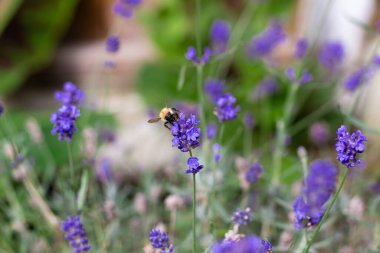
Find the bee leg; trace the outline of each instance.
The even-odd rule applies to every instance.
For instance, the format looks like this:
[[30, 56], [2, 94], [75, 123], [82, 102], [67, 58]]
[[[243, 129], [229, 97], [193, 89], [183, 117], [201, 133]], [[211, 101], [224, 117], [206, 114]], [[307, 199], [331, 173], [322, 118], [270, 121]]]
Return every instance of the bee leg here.
[[170, 121], [169, 123], [168, 121], [164, 123], [164, 125], [167, 129], [171, 130], [171, 126]]

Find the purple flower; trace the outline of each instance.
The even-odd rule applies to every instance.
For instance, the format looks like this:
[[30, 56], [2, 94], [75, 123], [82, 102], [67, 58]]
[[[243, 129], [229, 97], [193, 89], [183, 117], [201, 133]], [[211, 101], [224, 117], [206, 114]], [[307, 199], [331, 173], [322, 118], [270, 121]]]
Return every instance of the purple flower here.
[[378, 67], [380, 66], [380, 55], [375, 55], [373, 59], [373, 60], [372, 64]]
[[215, 110], [214, 114], [215, 113], [219, 120], [219, 122], [223, 122], [232, 120], [236, 118], [237, 117], [237, 113], [240, 111], [240, 107], [238, 106], [235, 107], [236, 100], [235, 96], [234, 98], [230, 93], [227, 93], [219, 98], [217, 101]]
[[266, 241], [255, 235], [248, 235], [246, 236], [240, 240], [235, 242], [231, 241], [223, 241], [215, 243], [212, 247], [211, 253], [271, 253], [272, 251], [272, 247], [270, 243]]
[[199, 120], [193, 115], [186, 119], [185, 114], [181, 113], [179, 115], [179, 119], [173, 123], [173, 126], [171, 127], [172, 135], [173, 135], [172, 144], [173, 147], [177, 147], [179, 149], [183, 152], [187, 152], [192, 149], [196, 148], [200, 146], [200, 140], [202, 136], [200, 129], [197, 125], [199, 124]]
[[211, 124], [207, 125], [206, 130], [206, 138], [209, 139], [213, 139], [215, 136], [217, 132], [217, 129], [215, 124], [213, 123], [209, 123]]
[[173, 248], [173, 246], [171, 244], [169, 247], [169, 240], [168, 236], [166, 232], [162, 232], [158, 229], [153, 229], [149, 234], [149, 239], [153, 248], [158, 249], [162, 249], [163, 251], [161, 252], [166, 252], [165, 249], [168, 248]]
[[214, 159], [217, 163], [220, 159], [220, 155], [221, 145], [217, 143], [216, 142], [213, 146]]
[[274, 49], [281, 43], [285, 40], [285, 34], [281, 25], [279, 22], [272, 22], [270, 26], [261, 34], [258, 36], [253, 38], [248, 47], [247, 52], [249, 56], [253, 58], [264, 57], [269, 56], [273, 50]]
[[193, 104], [182, 102], [176, 102], [174, 105], [174, 107], [186, 115], [190, 115], [192, 114], [196, 116], [197, 118], [199, 115], [199, 106], [197, 104]]
[[239, 208], [234, 212], [231, 218], [232, 222], [236, 225], [246, 225], [250, 222], [252, 221], [252, 216], [251, 209], [248, 207], [243, 210], [242, 210]]
[[121, 17], [126, 19], [132, 17], [133, 15], [133, 11], [132, 6], [127, 5], [122, 3], [123, 2], [117, 1], [113, 6], [113, 10], [114, 14], [115, 14]]
[[222, 20], [217, 20], [215, 21], [214, 21], [211, 27], [210, 34], [211, 41], [213, 52], [216, 55], [223, 53], [227, 50], [230, 36], [230, 25], [226, 22]]
[[285, 75], [289, 78], [289, 80], [300, 85], [306, 84], [307, 83], [313, 80], [313, 78], [311, 74], [307, 71], [303, 71], [301, 77], [299, 78], [296, 77], [294, 69], [291, 67], [290, 67], [285, 71]]
[[104, 67], [109, 68], [111, 69], [116, 67], [116, 63], [114, 61], [110, 60], [105, 60], [104, 63]]
[[3, 105], [0, 100], [0, 116], [3, 114], [4, 110], [4, 109]]
[[253, 117], [252, 113], [246, 113], [244, 117], [244, 126], [248, 129], [253, 129], [253, 128], [255, 125], [255, 119]]
[[295, 58], [300, 59], [304, 58], [306, 54], [309, 47], [309, 43], [308, 42], [305, 38], [302, 38], [297, 41], [295, 52]]
[[199, 164], [198, 158], [196, 157], [190, 157], [187, 162], [188, 166], [188, 169], [185, 170], [185, 173], [188, 174], [197, 174], [204, 166]]
[[360, 132], [362, 131], [358, 130], [354, 133], [350, 134], [347, 130], [346, 126], [342, 125], [337, 131], [337, 139], [336, 146], [337, 156], [337, 160], [345, 166], [351, 168], [361, 163], [360, 159], [357, 158], [356, 155], [364, 152], [365, 148], [365, 144], [364, 142], [368, 139]]
[[333, 72], [340, 70], [341, 67], [344, 59], [345, 55], [344, 49], [341, 43], [337, 42], [326, 42], [321, 48], [319, 52], [319, 63], [327, 70]]
[[293, 205], [293, 209], [295, 213], [295, 227], [297, 228], [314, 226], [319, 223], [325, 211], [324, 206], [332, 194], [335, 190], [336, 181], [338, 173], [338, 169], [334, 164], [327, 160], [316, 160], [310, 164], [309, 171], [302, 190], [302, 196], [297, 197]]
[[81, 222], [80, 217], [76, 215], [76, 216], [71, 217], [69, 216], [63, 221], [61, 225], [61, 229], [65, 234], [65, 239], [69, 242], [75, 253], [79, 253], [89, 251], [91, 247], [85, 230]]
[[60, 141], [66, 140], [66, 141], [70, 142], [73, 136], [77, 129], [76, 126], [76, 120], [80, 115], [80, 110], [74, 105], [63, 105], [58, 111], [52, 114], [50, 121], [54, 124], [53, 128], [51, 132], [53, 135], [58, 134], [58, 137]]
[[266, 78], [261, 81], [260, 81], [259, 85], [255, 87], [252, 97], [255, 100], [268, 96], [275, 94], [278, 90], [278, 84], [276, 80], [272, 78]]
[[133, 6], [135, 6], [133, 7], [140, 5], [142, 1], [143, 0], [119, 0], [122, 2], [128, 5]]
[[206, 47], [204, 50], [204, 54], [200, 57], [197, 57], [197, 53], [195, 48], [193, 47], [189, 47], [188, 50], [185, 55], [185, 58], [191, 61], [195, 64], [207, 64], [209, 61], [212, 53], [210, 48]]
[[352, 92], [356, 90], [359, 86], [369, 81], [371, 77], [372, 72], [373, 74], [372, 68], [367, 67], [369, 68], [363, 66], [359, 68], [349, 75], [345, 81], [344, 85], [346, 89], [347, 90]]
[[225, 86], [223, 82], [215, 79], [207, 79], [204, 85], [204, 89], [206, 94], [213, 103], [216, 103], [219, 98], [223, 95], [225, 90]]
[[64, 90], [55, 92], [55, 99], [60, 102], [64, 105], [73, 105], [77, 106], [81, 104], [84, 100], [85, 96], [81, 89], [80, 89], [70, 82], [66, 82], [63, 87], [63, 89]]
[[108, 37], [106, 41], [106, 51], [109, 53], [115, 53], [119, 50], [120, 46], [120, 41], [118, 36], [116, 36], [112, 35]]
[[254, 163], [250, 166], [245, 175], [246, 181], [252, 184], [256, 182], [260, 177], [263, 172], [263, 168], [258, 162]]
[[327, 124], [323, 122], [314, 122], [309, 129], [309, 134], [311, 141], [315, 144], [319, 145], [326, 144], [330, 136], [330, 133], [329, 128]]

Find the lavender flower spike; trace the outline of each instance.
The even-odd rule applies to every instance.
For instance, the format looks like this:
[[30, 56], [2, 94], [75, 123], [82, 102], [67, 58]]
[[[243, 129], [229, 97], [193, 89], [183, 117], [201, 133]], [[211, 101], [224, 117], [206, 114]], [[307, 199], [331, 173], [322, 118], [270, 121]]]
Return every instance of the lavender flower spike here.
[[75, 216], [71, 217], [69, 216], [62, 222], [61, 229], [65, 234], [65, 238], [69, 241], [70, 245], [73, 249], [75, 253], [79, 253], [89, 251], [91, 248], [86, 232], [80, 220], [80, 216]]
[[319, 55], [319, 63], [327, 70], [331, 72], [339, 71], [343, 62], [345, 55], [344, 49], [341, 43], [337, 42], [328, 42], [324, 44], [320, 50]]
[[248, 55], [253, 58], [264, 57], [269, 56], [276, 47], [285, 40], [285, 34], [281, 25], [279, 22], [273, 22], [262, 34], [254, 38], [253, 38], [248, 47], [247, 52]]
[[50, 121], [54, 124], [53, 128], [51, 132], [53, 135], [58, 134], [58, 137], [60, 141], [66, 140], [66, 141], [70, 142], [72, 138], [74, 133], [77, 131], [76, 124], [76, 120], [80, 115], [80, 110], [74, 105], [63, 105], [58, 111], [52, 114]]
[[188, 119], [183, 113], [179, 113], [179, 119], [175, 122], [171, 128], [172, 134], [173, 135], [172, 144], [173, 147], [177, 147], [179, 149], [183, 152], [187, 152], [192, 149], [196, 148], [200, 146], [200, 140], [202, 136], [200, 129], [197, 125], [201, 122], [192, 114]]
[[251, 209], [248, 207], [243, 210], [242, 210], [239, 208], [234, 212], [231, 219], [235, 225], [247, 225], [251, 220], [252, 222], [252, 216]]
[[260, 164], [256, 162], [251, 165], [245, 175], [246, 180], [251, 184], [255, 183], [260, 177], [263, 172], [263, 168]]
[[222, 20], [217, 20], [213, 22], [213, 23], [210, 30], [210, 35], [213, 52], [216, 55], [224, 53], [227, 49], [230, 36], [230, 25], [226, 22]]
[[64, 90], [55, 92], [55, 99], [65, 105], [73, 105], [77, 106], [81, 104], [84, 100], [85, 97], [83, 91], [76, 86], [72, 83], [70, 82], [66, 82], [63, 87], [63, 89]]
[[302, 85], [311, 82], [313, 79], [312, 74], [307, 71], [306, 70], [302, 72], [302, 74], [299, 79], [296, 77], [294, 69], [291, 67], [285, 71], [285, 75], [289, 78], [289, 80], [300, 85]]
[[297, 197], [293, 205], [293, 209], [295, 213], [295, 228], [310, 227], [316, 225], [320, 222], [325, 211], [325, 204], [335, 190], [337, 176], [338, 174], [338, 169], [334, 164], [327, 160], [317, 160], [311, 163], [309, 171], [302, 190], [302, 196]]
[[3, 114], [4, 110], [4, 109], [3, 105], [0, 100], [0, 116]]
[[302, 38], [297, 41], [295, 52], [295, 55], [294, 55], [296, 59], [300, 59], [304, 58], [306, 54], [309, 47], [309, 43], [308, 42], [305, 38]]
[[240, 107], [238, 106], [235, 107], [236, 99], [237, 98], [233, 97], [230, 93], [228, 93], [223, 96], [219, 98], [217, 102], [217, 106], [214, 112], [217, 117], [218, 117], [219, 121], [219, 122], [223, 122], [232, 120], [236, 118], [237, 117], [237, 113], [240, 111]]
[[215, 243], [212, 247], [211, 252], [214, 253], [249, 253], [271, 253], [272, 251], [272, 247], [270, 243], [266, 241], [255, 235], [248, 235], [243, 238], [242, 239], [237, 241], [233, 241], [227, 240]]
[[106, 41], [106, 51], [109, 53], [115, 53], [119, 50], [120, 46], [120, 41], [118, 36], [116, 36], [112, 35], [108, 37]]
[[219, 80], [213, 79], [208, 79], [207, 81], [206, 79], [204, 86], [204, 90], [206, 94], [213, 103], [216, 103], [219, 98], [223, 95], [225, 90], [225, 86], [223, 82]]
[[153, 248], [162, 250], [161, 253], [172, 253], [174, 249], [173, 245], [169, 245], [169, 240], [168, 236], [166, 232], [162, 232], [158, 229], [153, 229], [149, 234], [149, 239]]
[[360, 130], [358, 130], [354, 133], [350, 134], [347, 130], [347, 126], [343, 125], [337, 130], [337, 141], [336, 143], [337, 159], [340, 163], [349, 168], [352, 168], [361, 163], [361, 160], [357, 158], [357, 154], [363, 153], [365, 149], [365, 142], [368, 139], [362, 134]]

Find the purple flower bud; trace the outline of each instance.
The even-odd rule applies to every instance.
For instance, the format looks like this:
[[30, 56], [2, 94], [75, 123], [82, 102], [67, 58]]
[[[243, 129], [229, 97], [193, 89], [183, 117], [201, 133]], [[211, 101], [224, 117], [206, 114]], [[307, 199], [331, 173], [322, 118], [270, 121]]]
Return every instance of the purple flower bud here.
[[239, 208], [233, 213], [232, 218], [231, 217], [233, 223], [237, 225], [246, 225], [250, 222], [252, 221], [252, 216], [251, 209], [248, 207], [243, 210], [242, 210]]
[[266, 78], [261, 81], [260, 81], [259, 85], [255, 87], [252, 97], [255, 100], [265, 97], [275, 94], [278, 90], [278, 84], [276, 80], [272, 78]]
[[53, 135], [58, 134], [58, 137], [60, 141], [67, 140], [65, 141], [70, 142], [72, 138], [74, 133], [77, 131], [76, 124], [76, 120], [80, 115], [80, 110], [74, 105], [63, 105], [58, 111], [52, 114], [50, 121], [54, 124], [53, 128], [51, 132]]
[[253, 117], [252, 113], [246, 113], [244, 117], [244, 124], [247, 129], [253, 129], [253, 128], [255, 125], [255, 121]]
[[61, 229], [65, 234], [65, 237], [67, 241], [69, 241], [70, 244], [74, 251], [74, 252], [79, 253], [89, 251], [91, 248], [86, 232], [82, 224], [79, 216], [75, 216], [71, 217], [69, 216], [62, 222]]
[[215, 79], [209, 79], [205, 81], [204, 88], [206, 94], [213, 103], [216, 103], [218, 99], [222, 96], [223, 96], [225, 90], [225, 86], [223, 82]]
[[217, 143], [216, 142], [213, 146], [214, 159], [217, 163], [220, 159], [220, 155], [221, 145]]
[[198, 158], [196, 157], [190, 157], [187, 162], [188, 166], [188, 169], [185, 170], [185, 173], [188, 174], [197, 174], [204, 166], [199, 164]]
[[0, 116], [3, 114], [4, 110], [4, 109], [3, 105], [0, 100]]
[[285, 40], [285, 34], [281, 25], [279, 22], [272, 22], [270, 26], [261, 34], [257, 37], [253, 38], [248, 47], [247, 52], [248, 56], [252, 58], [256, 58], [269, 56], [276, 47]]
[[270, 243], [266, 241], [255, 235], [248, 235], [237, 241], [234, 241], [226, 240], [215, 243], [212, 247], [211, 252], [214, 253], [249, 253], [268, 253], [272, 252], [272, 247]]
[[106, 51], [109, 53], [115, 53], [119, 50], [120, 46], [120, 41], [118, 36], [111, 35], [113, 36], [109, 36], [106, 41]]
[[215, 20], [211, 27], [210, 34], [210, 35], [213, 52], [216, 55], [223, 53], [227, 50], [230, 36], [230, 25], [226, 22], [222, 20]]
[[204, 53], [201, 57], [197, 57], [197, 53], [195, 48], [193, 47], [189, 47], [185, 55], [185, 57], [186, 59], [191, 61], [195, 64], [207, 64], [209, 61], [212, 54], [212, 53], [211, 49], [207, 47], [204, 49]]
[[133, 11], [132, 6], [127, 5], [122, 3], [119, 1], [117, 1], [113, 6], [113, 10], [114, 14], [115, 14], [121, 17], [126, 19], [132, 17], [133, 15]]
[[289, 78], [289, 80], [300, 85], [306, 84], [307, 83], [313, 80], [313, 78], [311, 74], [307, 71], [303, 71], [301, 76], [299, 79], [296, 77], [294, 69], [291, 67], [290, 67], [285, 71], [285, 75]]
[[70, 82], [66, 82], [63, 87], [63, 89], [64, 90], [55, 92], [55, 99], [65, 105], [73, 105], [77, 106], [81, 104], [84, 101], [85, 97], [83, 91]]
[[217, 129], [215, 124], [214, 123], [210, 123], [212, 124], [207, 125], [206, 130], [206, 138], [209, 139], [213, 139], [215, 136], [217, 132]]
[[263, 168], [258, 162], [254, 163], [250, 166], [245, 175], [246, 180], [251, 184], [255, 183], [260, 177], [263, 172]]
[[361, 67], [356, 70], [348, 76], [344, 83], [345, 89], [351, 92], [353, 92], [354, 91], [363, 84], [367, 83], [371, 78], [372, 70], [371, 68], [362, 66], [364, 67]]
[[334, 72], [338, 71], [341, 69], [345, 55], [344, 49], [341, 43], [337, 42], [326, 42], [321, 48], [319, 52], [319, 62], [327, 71]]
[[219, 98], [216, 105], [215, 113], [219, 120], [219, 122], [223, 122], [232, 120], [236, 118], [237, 117], [237, 113], [240, 111], [240, 107], [238, 106], [235, 107], [236, 99], [237, 98], [233, 97], [230, 93], [228, 93], [223, 96]]

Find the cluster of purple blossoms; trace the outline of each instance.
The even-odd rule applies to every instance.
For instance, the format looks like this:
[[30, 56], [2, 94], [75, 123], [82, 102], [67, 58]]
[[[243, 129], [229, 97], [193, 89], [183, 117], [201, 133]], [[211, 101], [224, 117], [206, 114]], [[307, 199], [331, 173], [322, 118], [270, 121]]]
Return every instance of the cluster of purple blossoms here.
[[230, 241], [230, 240], [218, 242], [213, 245], [212, 248], [211, 252], [214, 253], [267, 253], [271, 253], [272, 251], [272, 247], [270, 243], [266, 241], [255, 235], [248, 235], [243, 238], [235, 242], [236, 241]]
[[321, 48], [319, 52], [319, 63], [327, 70], [332, 72], [339, 71], [343, 63], [343, 62], [345, 55], [344, 49], [341, 43], [337, 42], [326, 42]]
[[216, 107], [214, 112], [218, 118], [219, 122], [223, 122], [232, 120], [236, 118], [237, 114], [240, 110], [240, 106], [236, 106], [235, 108], [236, 98], [231, 95], [230, 93], [226, 93], [226, 94], [222, 96], [217, 100]]
[[275, 94], [278, 90], [278, 84], [276, 80], [272, 78], [266, 78], [261, 81], [260, 82], [255, 88], [252, 95], [252, 99], [255, 100]]
[[293, 205], [293, 209], [295, 213], [295, 228], [310, 227], [319, 223], [325, 211], [324, 205], [335, 190], [336, 182], [338, 171], [337, 167], [331, 162], [327, 160], [317, 160], [311, 163], [307, 177], [305, 180], [301, 196], [297, 197]]
[[130, 18], [133, 14], [133, 9], [140, 5], [142, 1], [140, 0], [116, 0], [113, 7], [113, 12], [117, 15], [123, 18]]
[[257, 37], [253, 38], [248, 47], [247, 52], [248, 55], [253, 58], [264, 57], [269, 56], [276, 47], [285, 40], [285, 34], [281, 25], [279, 22], [272, 22], [270, 26], [261, 34]]
[[185, 114], [181, 113], [180, 112], [178, 121], [173, 122], [173, 126], [171, 128], [172, 133], [173, 137], [172, 142], [172, 146], [177, 148], [183, 152], [187, 152], [191, 150], [200, 146], [200, 139], [202, 136], [199, 126], [198, 128], [199, 121], [194, 115], [190, 115], [190, 117], [186, 118]]
[[119, 50], [120, 46], [120, 40], [118, 36], [112, 35], [106, 39], [106, 51], [109, 53], [115, 53]]
[[213, 103], [216, 103], [219, 98], [224, 94], [225, 90], [225, 86], [223, 82], [219, 80], [213, 79], [208, 79], [207, 81], [206, 79], [204, 86], [204, 90], [206, 94]]
[[63, 87], [63, 89], [64, 90], [55, 92], [55, 99], [60, 102], [64, 105], [72, 105], [77, 106], [81, 104], [84, 101], [85, 97], [83, 91], [70, 82], [66, 82]]
[[296, 44], [296, 47], [294, 55], [296, 59], [300, 59], [304, 58], [306, 54], [309, 47], [309, 43], [308, 42], [305, 38], [302, 38], [298, 40]]
[[66, 140], [66, 141], [70, 142], [73, 136], [77, 129], [76, 126], [76, 120], [80, 115], [80, 111], [76, 106], [72, 105], [63, 105], [58, 111], [52, 114], [50, 121], [54, 124], [53, 128], [51, 132], [53, 135], [58, 134], [58, 137], [60, 141]]
[[174, 249], [173, 245], [171, 243], [169, 246], [169, 240], [168, 236], [166, 232], [162, 232], [158, 229], [153, 229], [149, 234], [149, 239], [153, 248], [162, 250], [161, 253], [172, 253]]
[[248, 207], [243, 210], [242, 210], [239, 208], [234, 212], [231, 218], [232, 222], [236, 225], [242, 226], [240, 225], [246, 225], [250, 222], [252, 221], [252, 216], [251, 209]]
[[361, 163], [360, 159], [355, 156], [358, 154], [364, 152], [365, 148], [365, 143], [364, 143], [367, 139], [360, 130], [358, 130], [351, 134], [348, 132], [346, 126], [342, 125], [337, 131], [337, 141], [336, 143], [337, 159], [340, 163], [349, 168], [353, 168]]
[[217, 130], [216, 125], [213, 123], [209, 123], [211, 124], [207, 125], [206, 130], [206, 138], [210, 140], [214, 138], [216, 136]]
[[76, 124], [76, 120], [80, 115], [80, 110], [76, 107], [83, 102], [84, 98], [84, 93], [78, 88], [73, 84], [69, 82], [64, 84], [64, 91], [59, 91], [55, 93], [55, 99], [63, 104], [59, 110], [52, 114], [50, 121], [54, 124], [53, 128], [51, 132], [53, 135], [58, 134], [59, 140], [71, 141], [73, 134], [77, 131]]
[[86, 232], [82, 224], [79, 216], [75, 216], [71, 217], [69, 216], [62, 222], [61, 226], [61, 230], [65, 233], [65, 239], [68, 240], [75, 253], [79, 253], [89, 251], [91, 248]]
[[255, 183], [260, 177], [262, 175], [263, 171], [263, 167], [257, 162], [254, 162], [249, 168], [245, 174], [245, 177], [248, 183], [249, 182], [251, 184]]
[[189, 47], [185, 55], [185, 57], [186, 59], [192, 61], [194, 64], [198, 65], [199, 64], [207, 64], [209, 61], [212, 54], [212, 52], [210, 48], [206, 47], [202, 56], [199, 57], [198, 58], [196, 49], [193, 47]]
[[285, 75], [289, 78], [289, 80], [300, 85], [303, 85], [312, 81], [313, 79], [313, 78], [310, 72], [306, 71], [306, 70], [302, 72], [302, 74], [298, 79], [296, 76], [294, 69], [291, 67], [290, 67], [285, 71]]
[[190, 157], [187, 162], [188, 166], [188, 167], [185, 171], [186, 174], [197, 174], [204, 166], [199, 164], [199, 159], [196, 157]]
[[230, 37], [230, 25], [226, 22], [222, 20], [217, 20], [213, 22], [213, 23], [210, 30], [210, 36], [213, 54], [216, 55], [224, 53], [227, 50]]

